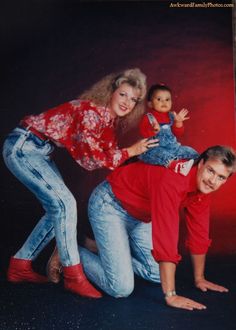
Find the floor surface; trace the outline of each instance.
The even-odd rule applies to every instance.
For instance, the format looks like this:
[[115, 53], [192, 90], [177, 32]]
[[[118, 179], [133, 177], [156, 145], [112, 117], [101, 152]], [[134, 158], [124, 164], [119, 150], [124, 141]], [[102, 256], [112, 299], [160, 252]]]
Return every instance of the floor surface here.
[[236, 265], [236, 257], [224, 258], [216, 258], [210, 257], [207, 266], [208, 279], [228, 287], [231, 291], [223, 294], [211, 292], [203, 293], [195, 289], [192, 284], [191, 268], [188, 260], [179, 265], [177, 276], [177, 287], [178, 293], [194, 299], [207, 305], [207, 310], [201, 311], [185, 311], [167, 307], [164, 302], [160, 286], [136, 278], [135, 291], [128, 298], [116, 299], [105, 295], [104, 297], [98, 300], [83, 298], [64, 291], [62, 284], [58, 285], [47, 284], [43, 285], [24, 284], [16, 285], [6, 282], [3, 275], [0, 284], [0, 330], [57, 330], [61, 329], [72, 330], [78, 329], [83, 330], [109, 330], [113, 329], [122, 330], [134, 329], [161, 330], [173, 329], [210, 330], [236, 330], [236, 285], [235, 281]]

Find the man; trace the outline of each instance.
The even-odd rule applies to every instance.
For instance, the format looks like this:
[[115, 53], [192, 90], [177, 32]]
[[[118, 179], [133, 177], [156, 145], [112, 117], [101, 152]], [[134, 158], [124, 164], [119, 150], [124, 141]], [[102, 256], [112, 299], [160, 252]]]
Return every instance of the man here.
[[203, 291], [211, 290], [222, 292], [228, 292], [226, 288], [208, 281], [204, 277], [205, 256], [211, 241], [209, 237], [209, 225], [210, 193], [219, 189], [236, 170], [236, 154], [231, 148], [222, 146], [213, 146], [203, 152], [187, 176], [183, 176], [163, 167], [136, 162], [119, 168], [110, 174], [107, 179], [96, 188], [91, 196], [89, 203], [89, 216], [99, 251], [99, 256], [91, 253], [87, 249], [81, 248], [81, 256], [85, 271], [89, 279], [110, 295], [117, 297], [126, 296], [132, 292], [134, 272], [138, 275], [148, 280], [161, 283], [167, 305], [188, 310], [197, 309], [205, 309], [205, 306], [192, 300], [178, 295], [175, 290], [175, 276], [176, 266], [182, 257], [178, 254], [179, 219], [179, 209], [184, 207], [187, 229], [186, 245], [191, 253], [194, 275], [195, 286]]

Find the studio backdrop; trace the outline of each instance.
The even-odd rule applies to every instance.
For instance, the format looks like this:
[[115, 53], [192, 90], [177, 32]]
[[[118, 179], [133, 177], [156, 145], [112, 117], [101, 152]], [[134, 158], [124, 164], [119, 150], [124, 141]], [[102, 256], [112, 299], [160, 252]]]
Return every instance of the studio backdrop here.
[[[147, 76], [148, 86], [158, 82], [168, 84], [173, 92], [173, 110], [178, 112], [182, 108], [188, 108], [191, 118], [185, 122], [185, 134], [181, 141], [184, 145], [189, 145], [201, 152], [211, 145], [221, 144], [236, 147], [235, 135], [236, 131], [234, 89], [232, 10], [229, 6], [201, 8], [170, 6], [176, 2], [164, 1], [81, 2], [77, 1], [21, 1], [16, 3], [13, 11], [9, 2], [1, 12], [3, 38], [1, 47], [3, 55], [3, 69], [1, 93], [1, 134], [2, 142], [9, 131], [15, 127], [22, 117], [27, 114], [38, 113], [77, 97], [81, 92], [106, 74], [128, 68], [139, 67]], [[43, 211], [35, 199], [10, 173], [1, 160], [2, 181], [1, 216], [2, 226], [0, 244], [2, 259], [6, 260], [21, 244], [40, 217]], [[213, 242], [210, 250], [210, 254], [236, 254], [236, 176], [219, 191], [214, 194], [211, 216], [211, 235]], [[100, 170], [89, 173], [79, 167], [63, 149], [54, 154], [67, 184], [77, 198], [79, 212], [78, 229], [87, 231], [86, 205], [88, 197], [93, 187], [105, 177], [108, 171]], [[121, 146], [127, 146], [136, 140], [139, 134], [136, 127], [121, 138]]]

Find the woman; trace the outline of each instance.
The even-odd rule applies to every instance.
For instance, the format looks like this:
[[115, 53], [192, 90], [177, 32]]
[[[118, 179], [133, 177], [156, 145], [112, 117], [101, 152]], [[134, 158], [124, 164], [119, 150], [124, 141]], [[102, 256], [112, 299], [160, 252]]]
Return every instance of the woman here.
[[45, 213], [31, 233], [19, 251], [11, 258], [8, 273], [8, 280], [15, 283], [24, 281], [38, 283], [46, 282], [47, 278], [36, 273], [32, 268], [32, 262], [44, 248], [55, 236], [61, 263], [63, 268], [65, 289], [87, 297], [100, 298], [101, 294], [89, 283], [84, 274], [77, 247], [77, 235], [76, 230], [77, 216], [76, 201], [72, 194], [66, 186], [51, 156], [55, 146], [65, 147], [78, 164], [88, 170], [105, 167], [113, 170], [130, 157], [140, 154], [156, 144], [144, 139], [127, 148], [119, 149], [115, 137], [115, 126], [120, 125], [126, 129], [143, 111], [143, 101], [146, 91], [146, 76], [138, 69], [131, 69], [120, 73], [107, 76], [81, 95], [80, 99], [68, 102], [38, 115], [31, 115], [23, 118], [18, 127], [11, 132], [4, 143], [3, 154], [5, 162], [10, 171], [27, 187], [33, 192], [43, 206]]

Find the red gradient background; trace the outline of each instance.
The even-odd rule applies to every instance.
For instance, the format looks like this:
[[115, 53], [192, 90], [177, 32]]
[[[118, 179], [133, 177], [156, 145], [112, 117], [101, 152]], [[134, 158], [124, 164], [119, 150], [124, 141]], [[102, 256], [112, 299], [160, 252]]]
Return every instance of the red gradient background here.
[[[159, 44], [160, 39], [171, 40], [171, 47], [168, 45], [162, 48], [156, 47], [149, 53], [145, 60], [150, 65], [145, 65], [148, 76], [149, 84], [157, 81], [164, 82], [173, 88], [174, 111], [178, 111], [183, 107], [189, 108], [191, 119], [185, 123], [186, 131], [185, 135], [181, 141], [184, 144], [190, 145], [200, 152], [204, 150], [209, 146], [218, 144], [236, 146], [235, 133], [236, 135], [235, 114], [233, 58], [232, 44], [230, 41], [230, 35], [221, 38], [220, 35], [214, 37], [209, 33], [212, 27], [209, 23], [208, 26], [198, 26], [196, 30], [196, 34], [191, 34], [188, 38], [185, 34], [183, 39], [169, 31], [165, 36], [156, 37], [156, 44]], [[209, 252], [213, 254], [236, 253], [236, 177], [234, 176], [217, 192], [213, 194], [212, 199], [211, 226], [211, 236], [213, 239], [212, 245]], [[208, 31], [204, 36], [204, 31]], [[220, 32], [223, 34], [223, 28]]]
[[[150, 32], [150, 25], [143, 29], [141, 37], [139, 34], [139, 40], [142, 44], [142, 48], [135, 40], [135, 48], [144, 51], [132, 60], [132, 65], [141, 67], [148, 76], [148, 85], [158, 82], [166, 83], [173, 89], [173, 110], [178, 111], [183, 107], [189, 109], [191, 119], [185, 123], [186, 131], [181, 141], [183, 144], [190, 145], [200, 152], [204, 151], [209, 146], [218, 144], [236, 146], [236, 136], [234, 75], [232, 33], [231, 24], [232, 26], [230, 12], [227, 21], [223, 11], [213, 12], [202, 12], [202, 16], [198, 13], [194, 20], [189, 11], [181, 12], [177, 11], [168, 14], [166, 22], [162, 17], [158, 22], [152, 36]], [[211, 221], [211, 237], [213, 241], [209, 254], [236, 254], [236, 174], [218, 191], [213, 194], [212, 198]]]
[[[191, 119], [185, 123], [186, 133], [180, 142], [191, 146], [201, 152], [211, 145], [222, 144], [236, 147], [236, 123], [235, 116], [232, 19], [232, 13], [229, 8], [187, 9], [175, 9], [169, 7], [170, 1], [102, 2], [81, 3], [74, 1], [59, 1], [57, 2], [38, 2], [36, 7], [27, 2], [13, 11], [10, 5], [2, 20], [3, 32], [2, 50], [5, 57], [3, 62], [6, 73], [2, 86], [1, 131], [3, 136], [9, 132], [22, 117], [28, 113], [37, 113], [76, 97], [81, 92], [106, 74], [132, 67], [138, 67], [148, 76], [148, 86], [157, 82], [167, 83], [173, 90], [173, 110], [178, 111], [184, 107], [189, 109]], [[31, 194], [7, 171], [3, 163], [3, 191], [2, 206], [8, 220], [2, 232], [4, 250], [7, 242], [19, 241], [18, 233], [25, 237], [35, 223], [32, 211], [42, 212]], [[229, 182], [213, 195], [211, 218], [211, 235], [213, 241], [209, 254], [236, 254], [236, 174]], [[81, 168], [62, 150], [56, 155], [58, 164], [68, 186], [77, 198], [79, 206], [79, 227], [86, 217], [86, 202], [92, 188], [104, 178], [108, 171], [100, 170], [89, 173]], [[135, 129], [121, 139], [121, 145], [127, 145], [137, 139], [138, 133]], [[24, 227], [17, 219], [25, 219]]]

